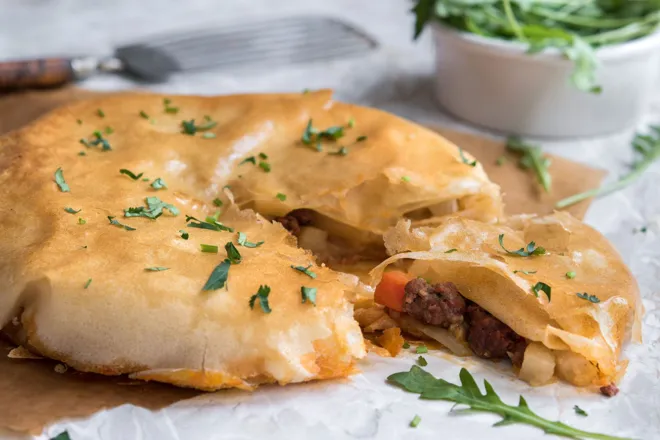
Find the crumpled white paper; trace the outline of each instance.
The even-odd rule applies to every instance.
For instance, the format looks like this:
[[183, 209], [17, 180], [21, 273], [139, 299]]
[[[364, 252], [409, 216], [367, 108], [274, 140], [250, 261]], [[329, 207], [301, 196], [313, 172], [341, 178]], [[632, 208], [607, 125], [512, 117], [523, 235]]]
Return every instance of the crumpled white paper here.
[[[432, 99], [432, 48], [427, 34], [416, 45], [411, 42], [412, 17], [408, 13], [410, 0], [333, 0], [285, 0], [275, 1], [207, 0], [158, 0], [98, 2], [71, 0], [54, 5], [50, 2], [19, 2], [0, 0], [0, 53], [7, 58], [33, 56], [48, 53], [107, 53], [113, 45], [167, 30], [243, 20], [253, 16], [321, 13], [340, 17], [366, 29], [382, 43], [379, 52], [360, 60], [347, 60], [232, 75], [213, 71], [175, 76], [169, 83], [151, 88], [162, 92], [207, 94], [278, 91], [296, 91], [326, 87], [336, 89], [340, 99], [383, 108], [423, 123], [442, 123], [453, 128], [475, 131], [440, 112]], [[499, 417], [488, 414], [451, 413], [452, 402], [424, 401], [384, 382], [389, 373], [408, 370], [418, 356], [412, 353], [392, 360], [371, 356], [360, 365], [362, 373], [347, 380], [280, 387], [263, 387], [254, 392], [226, 391], [204, 395], [155, 412], [127, 405], [98, 413], [85, 420], [65, 421], [49, 427], [37, 439], [45, 440], [67, 428], [73, 440], [305, 439], [494, 439], [529, 440], [549, 438], [539, 429], [520, 425], [492, 428]], [[562, 384], [533, 388], [513, 378], [508, 368], [477, 360], [462, 362], [437, 352], [425, 355], [430, 373], [456, 383], [461, 365], [469, 369], [478, 381], [489, 380], [505, 402], [515, 404], [522, 393], [535, 413], [587, 430], [640, 439], [660, 439], [660, 176], [660, 164], [656, 165], [633, 187], [597, 201], [587, 214], [587, 222], [598, 228], [615, 244], [639, 281], [646, 309], [643, 345], [631, 346], [624, 353], [631, 361], [619, 395], [611, 399]], [[629, 132], [605, 138], [560, 142], [542, 142], [548, 151], [609, 170], [611, 179], [624, 172], [632, 156]], [[137, 84], [112, 76], [99, 76], [84, 84], [99, 91], [135, 88]], [[639, 127], [651, 121], [660, 122], [660, 89], [656, 91], [654, 106]], [[585, 418], [575, 414], [572, 406], [578, 405], [590, 414]], [[417, 428], [408, 427], [415, 414], [423, 419]], [[633, 234], [633, 229], [648, 225], [648, 233]]]

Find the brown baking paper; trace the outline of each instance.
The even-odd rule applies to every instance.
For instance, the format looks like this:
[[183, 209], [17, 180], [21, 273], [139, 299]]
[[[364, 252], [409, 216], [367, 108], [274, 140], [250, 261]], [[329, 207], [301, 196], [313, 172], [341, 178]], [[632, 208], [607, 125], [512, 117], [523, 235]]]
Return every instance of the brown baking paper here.
[[[64, 418], [86, 417], [102, 409], [115, 407], [127, 403], [151, 409], [161, 408], [178, 401], [196, 396], [201, 392], [154, 383], [135, 382], [125, 377], [106, 377], [98, 375], [81, 373], [70, 369], [62, 374], [55, 371], [56, 362], [45, 360], [11, 359], [6, 356], [12, 347], [0, 340], [0, 427], [22, 432], [39, 433], [44, 426]], [[504, 194], [507, 213], [550, 213], [557, 201], [567, 196], [598, 186], [605, 175], [604, 171], [595, 169], [558, 157], [552, 157], [551, 173], [553, 181], [552, 194], [547, 194], [540, 190], [533, 175], [517, 166], [517, 156], [506, 152], [502, 142], [470, 134], [453, 131], [442, 128], [433, 128], [438, 132], [474, 155], [483, 165], [491, 179], [500, 185]], [[100, 93], [73, 88], [59, 90], [21, 93], [0, 97], [0, 135], [26, 124], [62, 104], [95, 96]], [[585, 201], [567, 208], [573, 215], [582, 219], [590, 202]], [[498, 158], [503, 155], [508, 158], [501, 167], [496, 164]]]

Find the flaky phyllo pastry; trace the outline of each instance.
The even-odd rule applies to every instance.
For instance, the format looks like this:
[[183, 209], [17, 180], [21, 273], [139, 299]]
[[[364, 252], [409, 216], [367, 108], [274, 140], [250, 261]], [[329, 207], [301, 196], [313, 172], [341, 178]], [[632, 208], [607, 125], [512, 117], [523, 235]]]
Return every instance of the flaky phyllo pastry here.
[[403, 221], [385, 235], [386, 248], [393, 255], [372, 272], [376, 280], [382, 280], [375, 299], [386, 306], [391, 323], [381, 318], [380, 328], [397, 325], [415, 334], [435, 339], [460, 356], [474, 355], [490, 359], [510, 358], [520, 377], [534, 385], [546, 384], [557, 377], [579, 386], [599, 385], [604, 393], [615, 393], [612, 384], [625, 370], [626, 362], [620, 361], [620, 351], [628, 333], [635, 340], [641, 340], [641, 305], [635, 280], [616, 252], [603, 236], [566, 213], [544, 216], [516, 216], [497, 224], [487, 224], [457, 217], [448, 217], [436, 228], [410, 228], [410, 222]]

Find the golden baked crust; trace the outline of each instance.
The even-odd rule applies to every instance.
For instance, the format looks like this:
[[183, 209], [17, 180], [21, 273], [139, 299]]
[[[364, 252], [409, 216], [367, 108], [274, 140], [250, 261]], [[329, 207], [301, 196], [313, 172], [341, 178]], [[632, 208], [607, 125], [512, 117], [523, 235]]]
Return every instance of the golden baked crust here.
[[[641, 325], [642, 305], [636, 281], [611, 244], [599, 233], [568, 214], [559, 212], [552, 215], [540, 217], [530, 215], [516, 216], [497, 224], [487, 224], [457, 217], [448, 217], [436, 228], [419, 228], [411, 230], [408, 222], [403, 221], [385, 235], [386, 248], [393, 256], [372, 271], [376, 281], [387, 266], [401, 260], [413, 260], [408, 270], [410, 274], [437, 281], [452, 281], [465, 297], [477, 303], [526, 339], [539, 342], [556, 353], [568, 351], [579, 354], [588, 360], [583, 367], [597, 366], [597, 375], [592, 383], [602, 385], [615, 381], [625, 368], [626, 362], [619, 359], [623, 343], [630, 336], [637, 341], [641, 341]], [[499, 235], [504, 233], [503, 242], [508, 250], [516, 251], [532, 241], [548, 250], [545, 255], [522, 257], [507, 253], [499, 244]], [[539, 281], [551, 286], [551, 299], [542, 290], [536, 295], [532, 288]], [[578, 297], [577, 293], [594, 295], [599, 299], [597, 303]], [[557, 354], [557, 365], [561, 370], [563, 357]], [[575, 272], [575, 278], [566, 277], [568, 272]]]

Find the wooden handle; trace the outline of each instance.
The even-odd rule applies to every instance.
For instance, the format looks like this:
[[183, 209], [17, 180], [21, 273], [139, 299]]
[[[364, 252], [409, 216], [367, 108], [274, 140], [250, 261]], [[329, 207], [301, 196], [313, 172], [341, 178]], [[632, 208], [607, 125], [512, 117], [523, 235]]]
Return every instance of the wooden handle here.
[[0, 91], [6, 91], [19, 89], [56, 87], [66, 84], [74, 79], [74, 73], [70, 59], [62, 58], [48, 58], [46, 59], [29, 60], [5, 62], [0, 63]]

